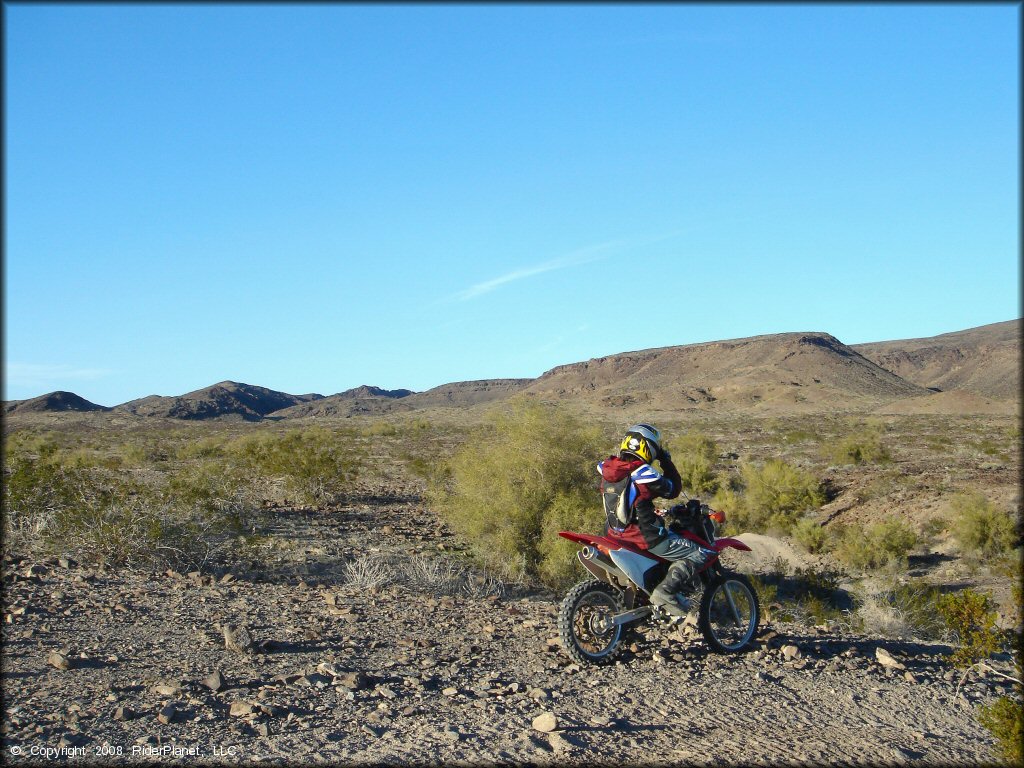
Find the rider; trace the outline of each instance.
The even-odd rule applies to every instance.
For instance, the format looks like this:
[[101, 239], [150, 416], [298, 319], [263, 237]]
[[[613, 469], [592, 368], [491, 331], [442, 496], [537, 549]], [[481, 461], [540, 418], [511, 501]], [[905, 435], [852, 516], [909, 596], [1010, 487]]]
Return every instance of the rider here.
[[[602, 477], [601, 487], [609, 533], [635, 546], [672, 561], [666, 576], [651, 594], [651, 603], [679, 616], [684, 616], [691, 605], [689, 600], [679, 592], [706, 560], [706, 555], [696, 544], [668, 530], [663, 518], [656, 512], [652, 500], [659, 497], [669, 499], [676, 498], [681, 492], [681, 479], [668, 451], [661, 444], [660, 431], [648, 424], [635, 424], [628, 429], [620, 445], [618, 455], [609, 457], [596, 466]], [[656, 460], [660, 463], [662, 474], [650, 465]]]

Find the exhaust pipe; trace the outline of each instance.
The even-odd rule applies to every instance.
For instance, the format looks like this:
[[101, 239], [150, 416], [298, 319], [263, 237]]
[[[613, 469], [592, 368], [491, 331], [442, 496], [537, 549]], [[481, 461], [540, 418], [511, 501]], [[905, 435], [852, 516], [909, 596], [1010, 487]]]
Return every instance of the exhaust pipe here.
[[598, 553], [594, 547], [588, 545], [583, 547], [580, 551], [581, 557], [585, 560], [592, 560]]

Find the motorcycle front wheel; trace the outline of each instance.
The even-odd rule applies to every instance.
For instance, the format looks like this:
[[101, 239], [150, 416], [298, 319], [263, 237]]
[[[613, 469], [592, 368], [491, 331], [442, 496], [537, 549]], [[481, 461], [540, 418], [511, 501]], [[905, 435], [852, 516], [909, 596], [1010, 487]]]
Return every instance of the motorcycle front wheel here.
[[707, 643], [714, 652], [726, 654], [740, 653], [749, 649], [756, 634], [760, 617], [757, 594], [746, 577], [736, 574], [726, 574], [712, 580], [704, 590], [699, 609], [698, 626]]
[[560, 637], [563, 647], [570, 656], [581, 663], [596, 664], [607, 664], [614, 660], [620, 649], [624, 628], [612, 622], [612, 617], [624, 610], [620, 594], [610, 585], [602, 581], [590, 580], [576, 585], [567, 593], [560, 607], [558, 622]]

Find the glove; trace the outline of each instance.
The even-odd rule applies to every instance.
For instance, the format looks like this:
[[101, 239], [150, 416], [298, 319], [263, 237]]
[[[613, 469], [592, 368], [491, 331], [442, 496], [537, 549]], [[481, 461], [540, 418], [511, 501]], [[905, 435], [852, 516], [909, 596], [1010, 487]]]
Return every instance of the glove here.
[[659, 451], [659, 461], [663, 463], [667, 462], [668, 464], [672, 461], [670, 452], [665, 448], [661, 447]]

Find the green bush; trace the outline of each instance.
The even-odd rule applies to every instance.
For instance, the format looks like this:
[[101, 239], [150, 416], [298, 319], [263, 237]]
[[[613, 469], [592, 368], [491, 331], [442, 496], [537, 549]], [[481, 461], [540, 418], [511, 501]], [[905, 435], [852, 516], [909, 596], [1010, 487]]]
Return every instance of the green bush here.
[[741, 468], [740, 486], [742, 490], [739, 494], [733, 488], [723, 488], [714, 500], [714, 507], [726, 510], [731, 530], [762, 532], [773, 530], [788, 533], [803, 514], [820, 506], [825, 500], [819, 483], [807, 472], [778, 459], [770, 459], [760, 466], [745, 463]]
[[4, 532], [7, 543], [24, 551], [48, 555], [69, 554], [84, 562], [103, 566], [138, 565], [157, 561], [197, 563], [206, 557], [209, 541], [203, 537], [201, 521], [183, 508], [160, 501], [150, 489], [94, 468], [66, 467], [40, 459], [10, 457], [4, 468]]
[[226, 446], [226, 455], [238, 462], [252, 474], [253, 478], [283, 479], [288, 489], [310, 504], [328, 501], [346, 490], [362, 463], [361, 454], [353, 445], [350, 436], [331, 432], [321, 427], [303, 430], [294, 429], [283, 433], [264, 433], [237, 438]]
[[792, 569], [790, 563], [780, 556], [768, 563], [768, 572], [762, 577], [752, 579], [762, 604], [773, 604], [778, 618], [785, 621], [809, 621], [819, 624], [839, 618], [842, 596], [839, 585], [842, 574], [836, 571], [809, 566]]
[[717, 491], [719, 484], [713, 469], [718, 455], [717, 446], [711, 438], [699, 433], [688, 433], [667, 443], [673, 461], [680, 473], [684, 489], [692, 496], [701, 496], [713, 494]]
[[826, 449], [826, 453], [836, 464], [886, 463], [891, 461], [891, 455], [882, 442], [883, 429], [877, 425], [846, 436], [836, 445]]
[[938, 613], [943, 619], [958, 645], [950, 659], [955, 666], [965, 668], [988, 658], [999, 649], [999, 639], [995, 629], [997, 614], [989, 595], [968, 588], [959, 592], [942, 595], [937, 602]]
[[575, 547], [557, 536], [558, 530], [602, 531], [603, 518], [596, 490], [599, 480], [594, 467], [606, 451], [598, 429], [586, 426], [562, 409], [521, 398], [490, 414], [485, 426], [472, 435], [447, 463], [445, 478], [433, 484], [428, 497], [458, 533], [471, 543], [474, 554], [487, 567], [510, 579], [538, 578], [552, 587], [562, 587], [571, 577]]
[[975, 491], [965, 491], [955, 495], [951, 502], [953, 513], [953, 534], [963, 550], [978, 552], [984, 555], [993, 555], [1008, 551], [1013, 548], [1017, 538], [1014, 529], [1014, 522], [1011, 516], [987, 499], [982, 493]]
[[898, 636], [903, 637], [910, 636], [933, 640], [941, 640], [947, 632], [947, 628], [938, 611], [937, 604], [942, 594], [940, 588], [918, 581], [900, 582], [892, 580], [875, 589], [866, 589], [858, 595], [856, 601], [856, 612], [866, 631], [890, 637]]
[[917, 545], [917, 535], [907, 523], [897, 518], [893, 518], [862, 528], [851, 525], [838, 529], [835, 550], [836, 556], [848, 566], [864, 570], [905, 563], [906, 555]]
[[809, 552], [814, 553], [825, 551], [829, 546], [831, 542], [827, 531], [818, 520], [812, 517], [805, 517], [798, 521], [791, 531], [795, 540]]
[[1002, 696], [995, 701], [980, 707], [979, 722], [996, 737], [1003, 757], [1011, 764], [1020, 765], [1024, 759], [1022, 748], [1024, 741], [1024, 708], [1019, 693], [1017, 697]]

